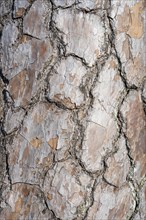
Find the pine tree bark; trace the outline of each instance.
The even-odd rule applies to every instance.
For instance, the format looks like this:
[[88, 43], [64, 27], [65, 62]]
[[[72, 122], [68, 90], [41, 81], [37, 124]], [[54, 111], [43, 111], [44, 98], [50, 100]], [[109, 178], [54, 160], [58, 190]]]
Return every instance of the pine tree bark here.
[[0, 141], [0, 186], [1, 198], [0, 219], [19, 220], [27, 219], [42, 220], [48, 219], [52, 220], [59, 219], [66, 220], [81, 219], [94, 220], [123, 220], [127, 219], [142, 220], [146, 219], [145, 207], [146, 203], [146, 96], [145, 35], [145, 7], [144, 0], [79, 0], [1, 0], [0, 12], [1, 16], [0, 24], [1, 36], [0, 109], [1, 126]]

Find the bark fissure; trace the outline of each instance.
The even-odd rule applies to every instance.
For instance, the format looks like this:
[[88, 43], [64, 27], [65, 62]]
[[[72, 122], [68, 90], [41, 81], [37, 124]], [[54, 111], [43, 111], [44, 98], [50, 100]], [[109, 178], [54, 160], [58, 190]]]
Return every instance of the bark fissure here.
[[0, 184], [1, 204], [1, 218], [12, 219], [24, 218], [59, 220], [74, 220], [120, 219], [139, 220], [144, 219], [144, 187], [146, 182], [145, 165], [145, 146], [146, 86], [143, 58], [144, 54], [142, 47], [144, 35], [143, 26], [144, 12], [143, 1], [125, 1], [122, 5], [119, 1], [94, 0], [88, 1], [68, 0], [64, 1], [56, 0], [14, 0], [9, 2], [2, 0], [2, 15], [0, 19], [1, 41], [0, 98], [0, 145], [0, 154], [0, 176], [2, 180]]

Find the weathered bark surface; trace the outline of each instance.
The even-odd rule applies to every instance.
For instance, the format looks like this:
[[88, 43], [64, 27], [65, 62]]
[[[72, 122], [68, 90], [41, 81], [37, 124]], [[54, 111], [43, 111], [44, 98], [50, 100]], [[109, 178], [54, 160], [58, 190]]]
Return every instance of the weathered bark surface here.
[[0, 158], [0, 168], [1, 210], [0, 219], [17, 220], [32, 219], [37, 220], [54, 219], [70, 220], [74, 219], [101, 220], [122, 220], [129, 219], [142, 220], [146, 219], [145, 201], [146, 197], [146, 82], [144, 18], [145, 12], [144, 0], [79, 0], [1, 0], [1, 59], [0, 100], [1, 133]]

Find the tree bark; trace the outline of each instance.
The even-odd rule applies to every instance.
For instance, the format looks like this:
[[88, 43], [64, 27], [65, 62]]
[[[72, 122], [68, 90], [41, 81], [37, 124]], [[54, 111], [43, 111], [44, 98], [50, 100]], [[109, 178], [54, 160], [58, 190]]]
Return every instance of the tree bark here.
[[146, 192], [146, 99], [145, 32], [145, 9], [144, 0], [79, 0], [1, 0], [1, 20], [0, 24], [1, 36], [0, 109], [1, 126], [0, 143], [0, 179], [1, 205], [0, 219], [19, 220], [27, 219], [42, 220], [48, 219], [53, 220], [58, 219], [67, 220], [80, 219], [95, 220], [123, 220], [127, 219], [142, 220], [146, 219], [145, 204]]

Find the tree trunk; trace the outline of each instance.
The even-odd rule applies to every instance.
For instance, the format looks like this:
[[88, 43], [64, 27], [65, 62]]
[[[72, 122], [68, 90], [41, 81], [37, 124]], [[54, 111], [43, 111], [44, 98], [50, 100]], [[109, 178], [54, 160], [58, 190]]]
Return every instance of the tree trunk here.
[[145, 211], [146, 161], [146, 78], [144, 34], [144, 16], [145, 12], [144, 0], [79, 0], [1, 0], [1, 59], [0, 100], [1, 135], [0, 157], [1, 219], [15, 220], [19, 219], [50, 220], [60, 219], [65, 220], [79, 220], [83, 219], [90, 220], [122, 220], [129, 219], [142, 220], [146, 219]]

